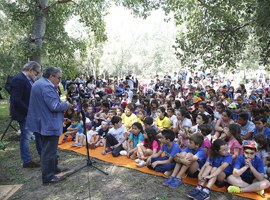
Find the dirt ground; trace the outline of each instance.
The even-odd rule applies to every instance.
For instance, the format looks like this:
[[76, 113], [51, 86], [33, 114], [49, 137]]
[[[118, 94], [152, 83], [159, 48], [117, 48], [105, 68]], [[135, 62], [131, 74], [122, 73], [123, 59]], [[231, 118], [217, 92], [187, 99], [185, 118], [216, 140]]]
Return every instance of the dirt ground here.
[[[165, 179], [162, 177], [146, 174], [138, 171], [122, 167], [115, 166], [98, 160], [92, 160], [97, 162], [92, 165], [106, 171], [110, 175], [105, 175], [99, 171], [92, 167], [87, 167], [70, 176], [64, 181], [58, 184], [47, 186], [43, 186], [41, 180], [41, 173], [39, 168], [35, 169], [23, 169], [21, 163], [19, 153], [19, 137], [13, 132], [8, 132], [3, 141], [7, 147], [5, 151], [0, 150], [0, 185], [17, 184], [23, 184], [22, 188], [15, 193], [10, 199], [17, 200], [37, 200], [41, 199], [48, 200], [69, 200], [73, 199], [84, 200], [88, 199], [97, 200], [117, 200], [121, 199], [126, 200], [138, 200], [142, 199], [157, 200], [162, 200], [187, 199], [185, 196], [186, 192], [194, 188], [194, 186], [184, 184], [177, 189], [173, 190], [163, 186], [162, 183]], [[59, 150], [59, 167], [68, 167], [71, 171], [87, 164], [87, 157], [73, 152], [63, 150]], [[211, 194], [211, 199], [216, 199], [223, 200], [227, 199], [238, 200], [245, 199], [239, 197], [213, 191]], [[39, 159], [34, 146], [34, 141], [31, 141], [31, 150], [34, 160], [38, 161]]]

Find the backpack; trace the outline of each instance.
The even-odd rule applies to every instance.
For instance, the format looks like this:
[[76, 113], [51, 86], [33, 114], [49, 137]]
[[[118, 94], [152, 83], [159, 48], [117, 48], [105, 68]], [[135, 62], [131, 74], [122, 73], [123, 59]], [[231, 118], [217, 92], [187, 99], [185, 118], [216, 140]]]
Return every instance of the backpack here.
[[12, 80], [14, 77], [15, 76], [9, 75], [8, 75], [4, 86], [5, 90], [10, 94], [11, 94], [11, 84]]

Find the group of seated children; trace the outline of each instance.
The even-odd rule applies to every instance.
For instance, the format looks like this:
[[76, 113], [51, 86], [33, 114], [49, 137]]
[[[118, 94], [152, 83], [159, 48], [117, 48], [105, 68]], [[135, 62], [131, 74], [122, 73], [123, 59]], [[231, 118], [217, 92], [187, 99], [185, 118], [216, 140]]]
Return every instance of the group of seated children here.
[[[256, 192], [263, 197], [264, 190], [270, 186], [269, 182], [265, 177], [270, 170], [268, 169], [266, 159], [269, 155], [266, 151], [267, 145], [266, 139], [262, 133], [256, 134], [252, 140], [242, 140], [241, 133], [241, 125], [234, 123], [229, 123], [222, 131], [223, 138], [217, 137], [213, 140], [211, 136], [212, 129], [210, 124], [197, 124], [195, 133], [191, 132], [189, 127], [182, 126], [177, 137], [173, 129], [165, 128], [160, 129], [153, 124], [153, 117], [145, 117], [142, 122], [132, 122], [126, 118], [125, 122], [129, 125], [125, 126], [121, 117], [115, 114], [109, 119], [102, 119], [94, 129], [88, 130], [87, 135], [88, 139], [87, 143], [92, 149], [102, 145], [102, 155], [110, 153], [115, 157], [122, 155], [132, 159], [136, 162], [138, 167], [146, 166], [151, 169], [157, 172], [161, 172], [168, 176], [167, 180], [162, 184], [170, 188], [176, 188], [183, 184], [183, 178], [187, 176], [193, 178], [198, 177], [198, 184], [196, 188], [187, 193], [187, 197], [194, 199], [203, 200], [210, 198], [210, 190], [215, 183], [219, 188], [229, 184], [228, 193]], [[66, 141], [70, 134], [75, 142], [71, 146], [81, 147], [84, 143], [85, 137], [79, 117], [73, 117], [66, 131], [62, 142]], [[162, 113], [163, 109], [158, 111]]]

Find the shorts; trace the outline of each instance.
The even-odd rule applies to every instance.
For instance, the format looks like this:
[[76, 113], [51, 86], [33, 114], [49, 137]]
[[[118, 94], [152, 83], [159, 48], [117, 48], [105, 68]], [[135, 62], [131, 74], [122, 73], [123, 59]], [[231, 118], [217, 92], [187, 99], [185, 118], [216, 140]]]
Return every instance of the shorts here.
[[240, 178], [245, 182], [249, 184], [252, 184], [254, 180], [254, 178], [242, 177]]
[[223, 188], [221, 187], [229, 186], [229, 184], [228, 183], [224, 181], [222, 182], [216, 181], [215, 184], [218, 188]]
[[198, 169], [196, 172], [192, 173], [188, 172], [187, 175], [188, 177], [193, 178], [197, 178], [200, 171]]

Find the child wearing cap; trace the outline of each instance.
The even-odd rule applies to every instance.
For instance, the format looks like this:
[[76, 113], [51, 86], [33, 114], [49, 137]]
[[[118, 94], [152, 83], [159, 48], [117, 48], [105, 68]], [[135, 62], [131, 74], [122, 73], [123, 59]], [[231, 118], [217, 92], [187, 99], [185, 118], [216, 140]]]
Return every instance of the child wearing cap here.
[[255, 95], [251, 94], [249, 97], [249, 108], [250, 110], [256, 108], [258, 108], [257, 101], [257, 99]]
[[256, 142], [252, 140], [244, 140], [242, 144], [244, 153], [242, 155], [238, 156], [235, 162], [234, 167], [233, 174], [228, 177], [227, 179], [228, 183], [232, 185], [228, 187], [228, 192], [231, 193], [257, 192], [259, 195], [264, 196], [264, 189], [268, 188], [270, 185], [269, 181], [264, 178], [264, 167], [262, 159], [261, 159], [256, 155], [257, 149], [258, 151], [258, 146]]
[[232, 117], [233, 121], [236, 121], [238, 117], [238, 114], [236, 110], [237, 108], [237, 106], [235, 102], [232, 103], [228, 105], [230, 106], [226, 107], [232, 112]]

